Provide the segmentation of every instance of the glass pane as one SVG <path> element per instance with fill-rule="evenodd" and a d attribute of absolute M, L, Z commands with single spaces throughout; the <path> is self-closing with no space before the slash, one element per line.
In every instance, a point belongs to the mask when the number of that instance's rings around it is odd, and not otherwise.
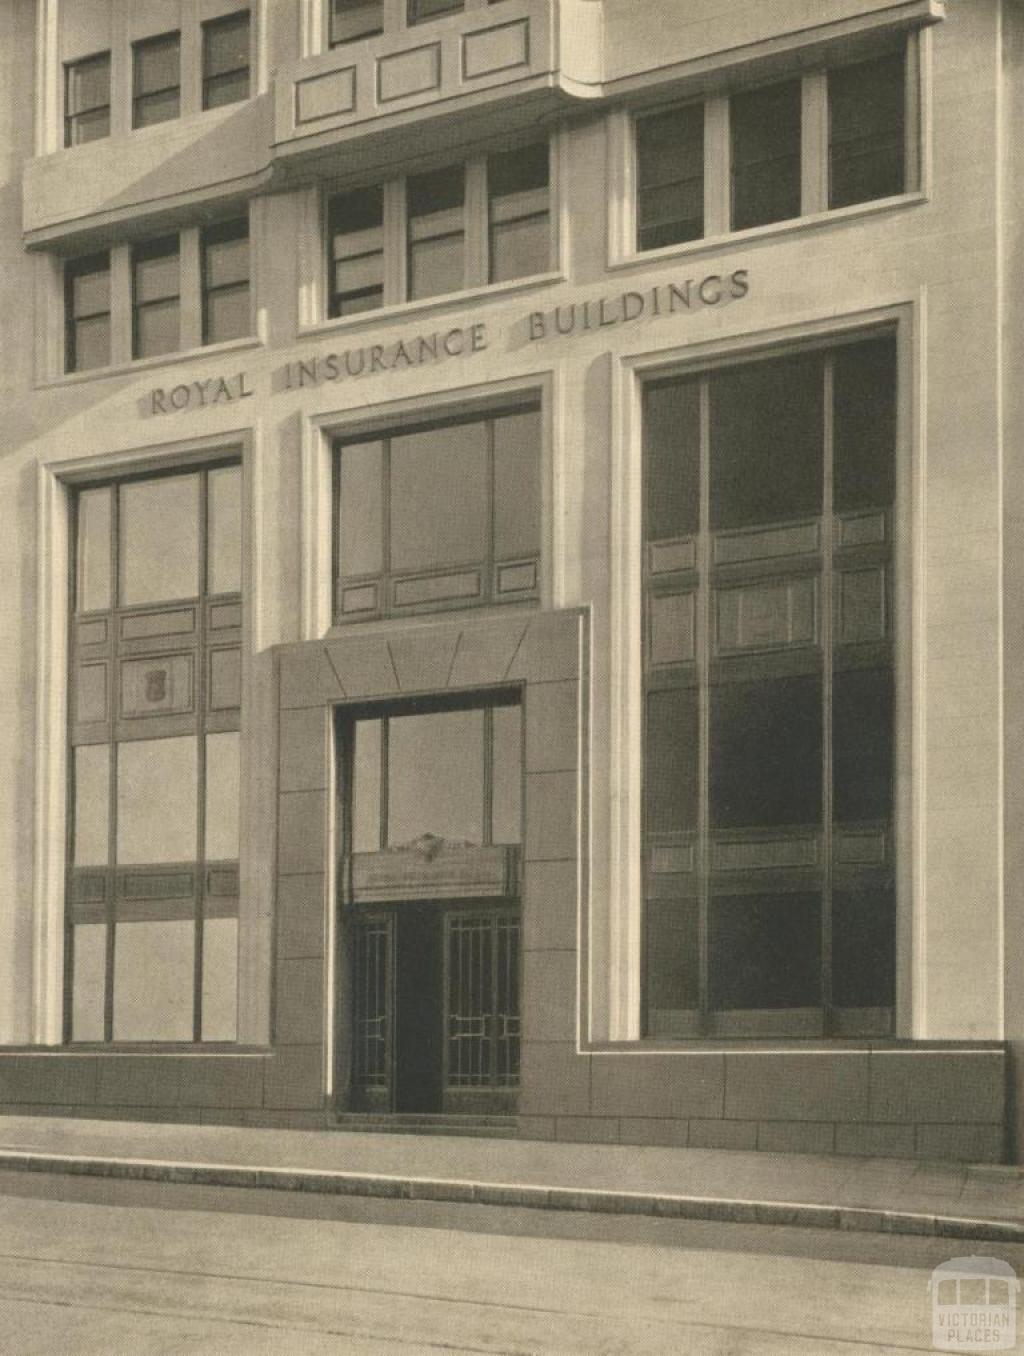
<path fill-rule="evenodd" d="M 349 294 L 370 291 L 382 294 L 384 264 L 382 251 L 377 251 L 338 260 L 335 265 L 334 276 L 335 290 L 340 294 Z"/>
<path fill-rule="evenodd" d="M 685 379 L 646 386 L 644 394 L 644 452 L 646 463 L 645 536 L 652 541 L 693 535 L 698 531 L 700 507 L 700 382 L 696 379 Z"/>
<path fill-rule="evenodd" d="M 379 573 L 383 567 L 383 445 L 378 441 L 344 446 L 340 451 L 339 486 L 339 547 L 340 573 L 344 576 Z"/>
<path fill-rule="evenodd" d="M 649 249 L 698 238 L 703 234 L 704 126 L 704 109 L 702 103 L 643 118 L 637 122 L 638 229 L 640 249 Z M 651 190 L 663 190 L 658 197 Z"/>
<path fill-rule="evenodd" d="M 820 676 L 811 675 L 755 682 L 719 684 L 711 692 L 711 752 L 710 785 L 711 822 L 714 828 L 775 827 L 789 825 L 819 825 L 822 817 L 822 696 Z"/>
<path fill-rule="evenodd" d="M 415 300 L 460 290 L 465 286 L 464 269 L 464 238 L 462 233 L 413 243 L 409 251 L 409 298 Z"/>
<path fill-rule="evenodd" d="M 249 14 L 246 10 L 206 24 L 203 29 L 204 43 L 204 75 L 213 76 L 249 67 Z"/>
<path fill-rule="evenodd" d="M 489 507 L 488 502 L 487 425 L 483 422 L 448 426 L 391 439 L 391 514 L 392 570 L 406 570 L 480 562 L 487 552 Z"/>
<path fill-rule="evenodd" d="M 236 283 L 249 283 L 250 256 L 247 224 L 243 222 L 217 228 L 206 233 L 204 240 L 205 285 L 211 288 L 225 286 Z"/>
<path fill-rule="evenodd" d="M 710 912 L 710 1002 L 713 1009 L 768 1009 L 814 1007 L 821 1003 L 821 901 L 816 894 L 780 894 L 767 896 L 741 896 L 712 898 Z"/>
<path fill-rule="evenodd" d="M 134 298 L 136 305 L 179 296 L 179 256 L 176 241 L 172 247 L 161 248 L 160 252 L 137 253 L 134 260 Z"/>
<path fill-rule="evenodd" d="M 212 594 L 233 593 L 241 590 L 241 553 L 242 531 L 241 490 L 241 468 L 236 465 L 212 470 L 208 473 L 208 570 L 207 591 Z"/>
<path fill-rule="evenodd" d="M 829 206 L 835 208 L 905 192 L 905 59 L 902 51 L 871 61 L 831 70 L 828 74 L 830 137 L 830 171 Z"/>
<path fill-rule="evenodd" d="M 111 601 L 111 530 L 112 490 L 106 487 L 99 489 L 82 491 L 78 494 L 76 528 L 77 541 L 76 612 L 83 612 L 109 608 Z"/>
<path fill-rule="evenodd" d="M 699 1006 L 698 908 L 696 899 L 654 900 L 647 902 L 645 919 L 646 997 L 648 1016 L 648 1036 L 686 1034 L 664 1029 L 669 1023 L 668 1013 L 692 1011 Z"/>
<path fill-rule="evenodd" d="M 494 420 L 494 479 L 495 555 L 499 560 L 538 554 L 540 541 L 540 488 L 539 479 L 541 432 L 540 411 L 532 410 L 500 417 Z"/>
<path fill-rule="evenodd" d="M 378 720 L 356 721 L 354 732 L 352 808 L 353 852 L 371 852 L 381 848 L 381 760 L 382 722 Z"/>
<path fill-rule="evenodd" d="M 193 1032 L 194 950 L 194 923 L 190 921 L 120 922 L 116 928 L 115 944 L 113 1037 L 115 1041 L 192 1041 Z"/>
<path fill-rule="evenodd" d="M 695 689 L 676 688 L 648 693 L 647 701 L 646 756 L 646 827 L 648 834 L 669 833 L 691 830 L 697 825 L 699 749 L 698 698 Z"/>
<path fill-rule="evenodd" d="M 238 732 L 225 732 L 206 736 L 207 764 L 206 768 L 205 829 L 206 833 L 205 856 L 206 861 L 237 860 L 239 851 L 240 781 L 240 737 Z"/>
<path fill-rule="evenodd" d="M 651 188 L 638 193 L 638 212 L 641 225 L 638 242 L 639 250 L 655 249 L 683 241 L 698 239 L 703 235 L 703 200 L 704 192 L 702 180 L 685 180 L 677 183 Z"/>
<path fill-rule="evenodd" d="M 125 742 L 118 745 L 117 804 L 117 860 L 121 865 L 195 861 L 197 856 L 197 740 L 193 735 L 166 739 Z"/>
<path fill-rule="evenodd" d="M 213 109 L 248 99 L 249 95 L 249 74 L 246 69 L 235 73 L 214 77 L 204 83 L 204 109 Z"/>
<path fill-rule="evenodd" d="M 146 604 L 165 600 L 195 598 L 199 591 L 199 475 L 189 474 L 123 484 L 120 488 L 121 557 L 120 564 L 120 601 L 122 605 Z"/>
<path fill-rule="evenodd" d="M 823 491 L 823 361 L 820 354 L 743 366 L 716 374 L 710 381 L 711 411 L 711 522 L 714 529 L 743 527 L 821 514 Z"/>
<path fill-rule="evenodd" d="M 730 102 L 733 166 L 732 227 L 737 230 L 798 216 L 801 208 L 801 83 L 797 80 L 732 97 Z"/>
<path fill-rule="evenodd" d="M 136 311 L 135 356 L 141 358 L 176 351 L 180 346 L 179 302 L 175 299 L 164 302 L 152 303 Z"/>
<path fill-rule="evenodd" d="M 250 296 L 248 284 L 208 294 L 205 300 L 205 343 L 216 343 L 246 336 L 252 331 Z"/>
<path fill-rule="evenodd" d="M 492 841 L 497 844 L 520 843 L 522 835 L 522 715 L 521 706 L 493 707 L 493 742 Z"/>
<path fill-rule="evenodd" d="M 483 836 L 483 713 L 480 709 L 396 717 L 389 721 L 388 773 L 389 785 L 388 844 L 405 845 L 428 833 L 454 843 L 482 844 Z"/>
<path fill-rule="evenodd" d="M 895 898 L 890 886 L 857 892 L 836 889 L 833 898 L 833 1001 L 839 1007 L 892 1007 L 894 1002 L 895 918 Z"/>
<path fill-rule="evenodd" d="M 383 0 L 332 0 L 329 42 L 332 46 L 383 32 Z"/>
<path fill-rule="evenodd" d="M 383 286 L 368 286 L 365 290 L 336 294 L 332 299 L 332 314 L 341 317 L 361 313 L 380 308 L 383 304 Z M 339 281 L 338 286 L 340 291 L 342 285 Z"/>
<path fill-rule="evenodd" d="M 103 261 L 98 267 L 73 271 L 71 280 L 72 300 L 72 312 L 75 317 L 91 316 L 110 311 L 110 271 L 104 255 Z"/>
<path fill-rule="evenodd" d="M 110 117 L 109 106 L 93 111 L 77 115 L 71 123 L 69 145 L 81 145 L 110 136 Z"/>
<path fill-rule="evenodd" d="M 464 0 L 409 0 L 408 23 L 414 24 L 447 14 L 461 12 L 464 6 Z"/>
<path fill-rule="evenodd" d="M 106 970 L 106 925 L 101 923 L 75 925 L 73 929 L 73 963 L 71 1037 L 72 1041 L 104 1041 L 105 974 Z"/>
<path fill-rule="evenodd" d="M 110 337 L 110 315 L 101 315 L 74 322 L 73 353 L 71 370 L 78 371 L 91 370 L 109 365 L 111 360 Z"/>
<path fill-rule="evenodd" d="M 69 115 L 109 104 L 110 94 L 110 58 L 108 53 L 67 66 L 67 111 Z"/>
<path fill-rule="evenodd" d="M 178 117 L 180 112 L 180 97 L 177 89 L 172 89 L 163 92 L 136 98 L 133 108 L 133 124 L 136 128 L 155 125 Z"/>
<path fill-rule="evenodd" d="M 488 189 L 492 201 L 511 195 L 548 187 L 549 179 L 549 161 L 548 146 L 546 142 L 538 143 L 491 155 L 488 159 Z"/>
<path fill-rule="evenodd" d="M 492 282 L 500 282 L 546 272 L 551 265 L 549 221 L 547 213 L 543 215 L 492 225 L 490 237 L 490 277 Z"/>
<path fill-rule="evenodd" d="M 893 679 L 889 669 L 838 671 L 834 677 L 833 716 L 834 817 L 837 823 L 890 819 L 893 805 Z"/>
<path fill-rule="evenodd" d="M 896 421 L 896 339 L 884 338 L 837 349 L 834 358 L 834 496 L 837 512 L 890 506 L 894 498 Z"/>
<path fill-rule="evenodd" d="M 134 48 L 134 93 L 138 95 L 165 90 L 180 83 L 180 46 L 179 35 L 175 33 L 137 44 Z"/>
<path fill-rule="evenodd" d="M 237 1037 L 238 929 L 238 920 L 234 918 L 207 918 L 203 928 L 203 967 L 201 1039 L 205 1041 L 234 1041 Z"/>
<path fill-rule="evenodd" d="M 74 839 L 73 862 L 75 866 L 104 866 L 108 864 L 110 750 L 108 744 L 80 746 L 74 750 Z"/>

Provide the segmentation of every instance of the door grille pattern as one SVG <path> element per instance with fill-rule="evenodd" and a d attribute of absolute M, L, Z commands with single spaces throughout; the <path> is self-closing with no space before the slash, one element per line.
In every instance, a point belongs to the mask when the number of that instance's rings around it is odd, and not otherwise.
<path fill-rule="evenodd" d="M 519 916 L 508 914 L 484 915 L 451 915 L 448 920 L 448 1026 L 447 1079 L 449 1087 L 513 1087 L 518 1086 L 520 1058 L 519 962 Z"/>
<path fill-rule="evenodd" d="M 379 919 L 357 923 L 353 931 L 354 967 L 353 1078 L 356 1085 L 362 1088 L 386 1088 L 389 1080 L 388 1041 L 389 1029 L 390 936 L 391 932 L 389 920 Z"/>

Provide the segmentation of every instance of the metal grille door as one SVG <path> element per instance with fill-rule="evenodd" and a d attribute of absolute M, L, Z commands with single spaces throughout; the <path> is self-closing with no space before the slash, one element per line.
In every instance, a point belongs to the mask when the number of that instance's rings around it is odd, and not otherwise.
<path fill-rule="evenodd" d="M 518 1087 L 520 1058 L 519 951 L 520 924 L 517 914 L 451 914 L 448 919 L 448 1000 L 447 1085 L 452 1088 Z"/>
<path fill-rule="evenodd" d="M 374 919 L 357 923 L 353 930 L 354 1011 L 353 1016 L 353 1076 L 355 1085 L 363 1089 L 387 1088 L 389 1081 L 389 997 L 391 958 L 391 924 L 389 919 Z"/>

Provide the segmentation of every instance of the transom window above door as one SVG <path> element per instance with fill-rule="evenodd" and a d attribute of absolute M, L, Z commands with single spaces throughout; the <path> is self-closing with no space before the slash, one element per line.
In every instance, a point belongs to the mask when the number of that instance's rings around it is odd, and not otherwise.
<path fill-rule="evenodd" d="M 335 622 L 340 623 L 427 611 L 536 601 L 539 595 L 541 412 L 536 404 L 526 403 L 491 414 L 470 416 L 453 421 L 404 427 L 370 438 L 341 440 L 335 447 Z"/>

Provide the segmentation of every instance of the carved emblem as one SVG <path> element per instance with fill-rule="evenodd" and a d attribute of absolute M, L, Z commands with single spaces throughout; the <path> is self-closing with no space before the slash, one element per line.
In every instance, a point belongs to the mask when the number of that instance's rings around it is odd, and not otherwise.
<path fill-rule="evenodd" d="M 168 672 L 166 668 L 148 670 L 145 675 L 145 698 L 148 703 L 153 704 L 163 703 L 167 700 Z"/>

